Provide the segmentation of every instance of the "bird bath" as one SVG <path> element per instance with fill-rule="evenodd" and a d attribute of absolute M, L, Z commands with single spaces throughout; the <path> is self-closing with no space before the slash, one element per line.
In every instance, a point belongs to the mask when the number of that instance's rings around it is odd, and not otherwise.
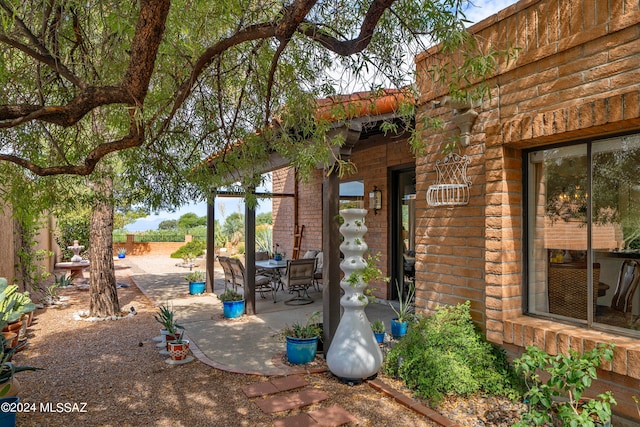
<path fill-rule="evenodd" d="M 84 282 L 85 278 L 83 274 L 83 270 L 88 267 L 89 267 L 90 263 L 88 260 L 84 260 L 79 254 L 80 252 L 85 246 L 79 244 L 78 240 L 74 240 L 74 244 L 72 246 L 68 246 L 67 249 L 71 250 L 74 254 L 70 262 L 60 262 L 55 264 L 55 268 L 63 270 L 69 270 L 71 278 L 72 283 L 77 284 Z"/>

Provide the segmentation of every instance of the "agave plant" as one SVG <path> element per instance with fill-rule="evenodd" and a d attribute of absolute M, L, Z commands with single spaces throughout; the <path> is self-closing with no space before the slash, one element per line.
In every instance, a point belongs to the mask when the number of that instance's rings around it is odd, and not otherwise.
<path fill-rule="evenodd" d="M 10 323 L 20 320 L 21 316 L 35 310 L 36 306 L 31 300 L 28 292 L 18 292 L 18 285 L 8 285 L 6 278 L 0 278 L 0 310 L 3 314 L 2 319 Z"/>

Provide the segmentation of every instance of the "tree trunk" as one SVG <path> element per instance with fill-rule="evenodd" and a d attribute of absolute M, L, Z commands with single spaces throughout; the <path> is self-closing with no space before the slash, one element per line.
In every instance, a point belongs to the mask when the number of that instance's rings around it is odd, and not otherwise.
<path fill-rule="evenodd" d="M 92 212 L 90 224 L 90 248 L 89 252 L 90 264 L 90 317 L 106 317 L 116 315 L 120 312 L 120 308 L 117 293 L 112 247 L 112 234 L 114 218 L 114 205 L 110 202 L 112 193 L 112 183 L 110 179 L 99 177 L 94 188 L 98 196 Z"/>

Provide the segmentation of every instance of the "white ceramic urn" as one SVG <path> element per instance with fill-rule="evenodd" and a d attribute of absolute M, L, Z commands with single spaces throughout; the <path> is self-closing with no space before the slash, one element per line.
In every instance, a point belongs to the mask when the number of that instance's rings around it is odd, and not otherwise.
<path fill-rule="evenodd" d="M 379 370 L 383 360 L 383 356 L 373 333 L 364 309 L 369 302 L 364 292 L 368 284 L 362 280 L 362 276 L 356 273 L 366 268 L 366 262 L 363 256 L 368 248 L 362 237 L 367 231 L 364 221 L 367 211 L 363 209 L 347 209 L 339 211 L 344 221 L 339 230 L 345 239 L 339 247 L 345 257 L 340 266 L 344 273 L 340 286 L 345 291 L 340 302 L 344 310 L 326 357 L 327 366 L 333 374 L 345 381 L 360 381 L 374 376 Z M 351 274 L 356 274 L 357 280 L 350 281 Z"/>

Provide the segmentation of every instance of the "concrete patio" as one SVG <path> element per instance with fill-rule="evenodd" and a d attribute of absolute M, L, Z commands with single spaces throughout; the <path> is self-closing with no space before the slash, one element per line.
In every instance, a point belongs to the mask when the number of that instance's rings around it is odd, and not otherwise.
<path fill-rule="evenodd" d="M 322 293 L 310 288 L 309 294 L 315 302 L 302 306 L 290 306 L 283 303 L 292 295 L 278 290 L 275 304 L 268 294 L 264 299 L 256 296 L 256 315 L 250 316 L 245 315 L 238 319 L 224 319 L 222 312 L 222 303 L 213 294 L 189 295 L 187 282 L 184 278 L 189 269 L 176 266 L 177 261 L 166 256 L 128 257 L 117 262 L 119 274 L 128 274 L 145 295 L 156 305 L 166 304 L 174 309 L 179 323 L 184 327 L 190 341 L 193 354 L 204 363 L 228 371 L 272 376 L 289 374 L 297 370 L 279 362 L 286 346 L 277 336 L 280 329 L 293 322 L 305 322 L 310 314 L 318 310 L 322 316 Z M 377 319 L 383 320 L 388 332 L 394 312 L 384 300 L 367 306 L 365 311 L 370 321 Z M 224 276 L 221 267 L 216 262 L 214 291 L 218 294 L 224 290 Z"/>

